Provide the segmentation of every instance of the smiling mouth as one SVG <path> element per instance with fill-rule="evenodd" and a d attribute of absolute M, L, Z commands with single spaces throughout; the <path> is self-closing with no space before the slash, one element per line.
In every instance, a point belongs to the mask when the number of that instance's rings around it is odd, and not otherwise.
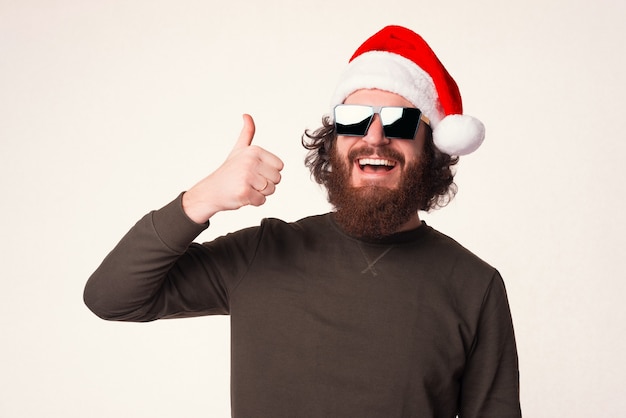
<path fill-rule="evenodd" d="M 357 162 L 361 170 L 366 173 L 382 173 L 390 171 L 396 166 L 396 162 L 391 160 L 386 159 L 368 158 L 362 158 L 357 160 Z"/>

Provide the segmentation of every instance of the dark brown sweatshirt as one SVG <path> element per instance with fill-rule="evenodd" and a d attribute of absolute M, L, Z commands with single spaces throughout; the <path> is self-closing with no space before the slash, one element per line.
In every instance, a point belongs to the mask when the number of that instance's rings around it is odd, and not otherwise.
<path fill-rule="evenodd" d="M 257 227 L 242 230 L 203 244 L 191 243 L 206 227 L 194 223 L 183 213 L 180 196 L 170 204 L 145 216 L 129 231 L 87 282 L 84 296 L 87 306 L 97 315 L 108 320 L 139 321 L 217 314 L 231 315 L 231 361 L 232 415 L 237 418 L 412 417 L 512 418 L 520 416 L 518 362 L 512 323 L 503 281 L 497 271 L 454 241 L 426 225 L 376 242 L 364 242 L 347 236 L 334 224 L 331 214 L 308 217 L 292 224 L 268 218 Z"/>

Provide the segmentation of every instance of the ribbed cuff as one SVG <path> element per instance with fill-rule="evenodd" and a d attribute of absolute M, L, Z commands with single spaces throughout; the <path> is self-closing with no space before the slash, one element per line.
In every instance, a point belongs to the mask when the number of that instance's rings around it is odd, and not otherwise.
<path fill-rule="evenodd" d="M 192 241 L 202 232 L 208 228 L 209 223 L 202 224 L 198 224 L 189 218 L 183 210 L 182 201 L 183 192 L 174 200 L 160 209 L 152 212 L 152 221 L 156 231 L 163 243 L 173 250 L 183 253 Z"/>

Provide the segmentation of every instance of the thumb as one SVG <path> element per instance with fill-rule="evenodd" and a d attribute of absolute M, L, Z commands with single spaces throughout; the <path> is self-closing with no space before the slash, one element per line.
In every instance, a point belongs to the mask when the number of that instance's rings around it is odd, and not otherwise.
<path fill-rule="evenodd" d="M 255 126 L 253 118 L 248 114 L 243 114 L 243 126 L 239 136 L 231 153 L 231 154 L 235 151 L 245 148 L 251 145 L 255 132 Z"/>

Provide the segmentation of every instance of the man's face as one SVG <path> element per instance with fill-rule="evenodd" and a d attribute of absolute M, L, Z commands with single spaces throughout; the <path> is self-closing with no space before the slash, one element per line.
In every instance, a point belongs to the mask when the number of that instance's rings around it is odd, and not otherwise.
<path fill-rule="evenodd" d="M 425 137 L 425 125 L 421 123 L 414 140 L 396 139 L 390 139 L 385 137 L 380 119 L 380 115 L 376 114 L 365 136 L 361 137 L 345 136 L 337 136 L 336 148 L 337 156 L 348 164 L 350 175 L 350 186 L 354 187 L 371 186 L 378 186 L 392 188 L 397 188 L 408 165 L 419 162 L 422 153 Z M 388 106 L 415 107 L 402 96 L 385 91 L 373 89 L 362 89 L 355 92 L 346 98 L 344 104 L 359 104 L 373 106 Z"/>
<path fill-rule="evenodd" d="M 427 131 L 425 124 L 421 123 L 414 140 L 385 138 L 379 115 L 375 116 L 368 131 L 364 137 L 339 136 L 331 151 L 331 163 L 332 169 L 327 182 L 330 203 L 337 209 L 335 218 L 345 231 L 351 235 L 364 238 L 380 238 L 402 230 L 418 226 L 419 222 L 417 212 L 424 195 L 422 153 Z M 344 103 L 377 106 L 392 106 L 413 107 L 410 103 L 398 95 L 378 90 L 359 90 L 348 97 Z"/>

